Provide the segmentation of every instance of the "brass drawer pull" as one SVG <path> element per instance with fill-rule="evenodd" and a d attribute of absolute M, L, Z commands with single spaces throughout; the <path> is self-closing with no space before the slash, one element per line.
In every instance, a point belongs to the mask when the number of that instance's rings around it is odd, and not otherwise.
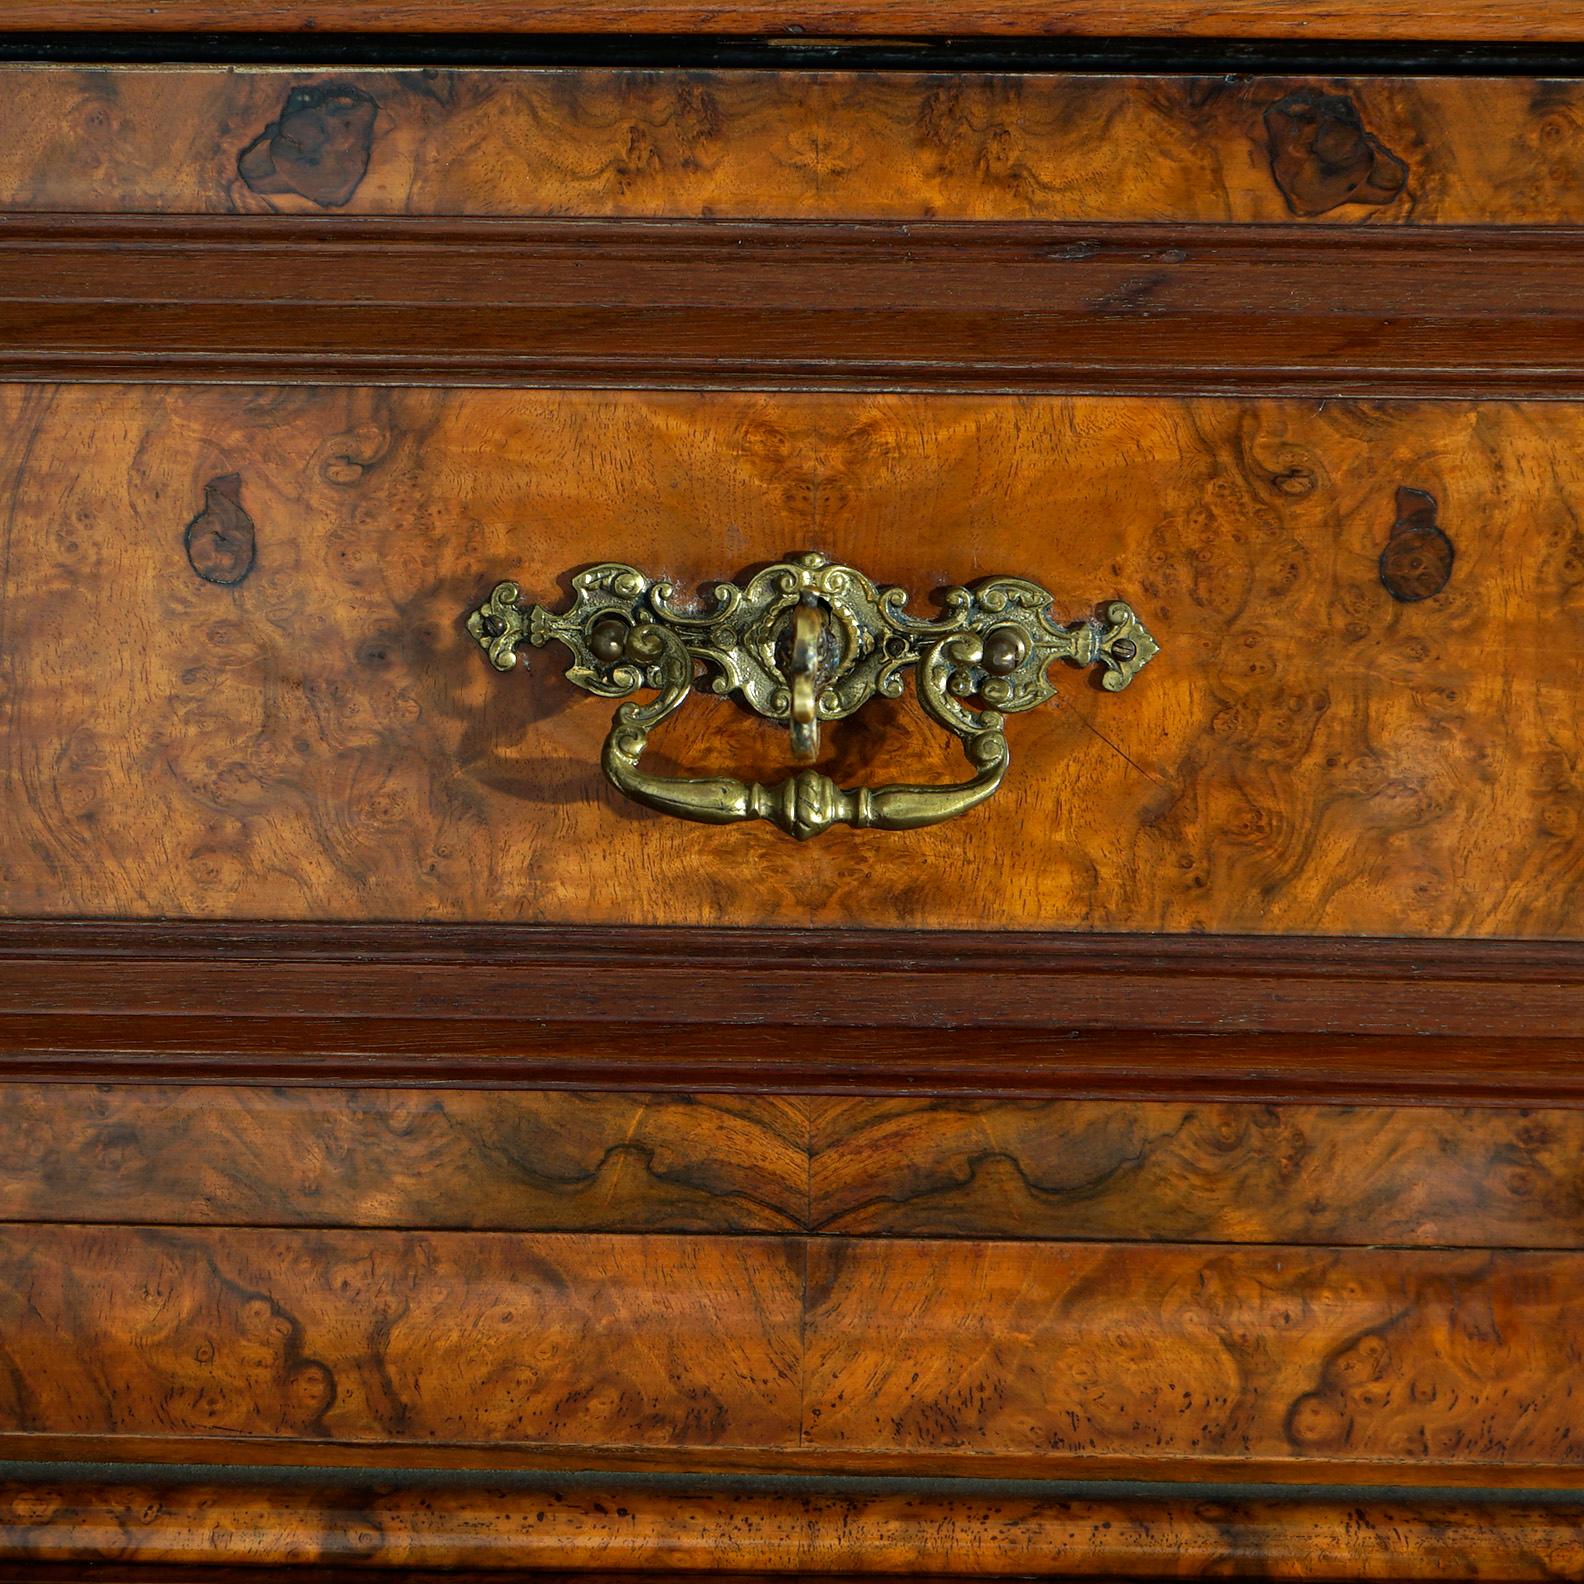
<path fill-rule="evenodd" d="M 518 584 L 504 581 L 468 620 L 469 630 L 502 672 L 516 664 L 518 645 L 559 641 L 574 654 L 566 677 L 593 694 L 621 699 L 643 687 L 657 690 L 653 702 L 624 702 L 617 710 L 601 756 L 608 780 L 632 800 L 678 817 L 713 824 L 765 818 L 801 841 L 839 823 L 894 831 L 933 824 L 965 812 L 995 792 L 1009 764 L 1003 715 L 1032 708 L 1055 694 L 1048 670 L 1055 660 L 1102 667 L 1101 687 L 1120 692 L 1159 649 L 1127 603 L 1111 602 L 1101 619 L 1061 626 L 1050 616 L 1051 593 L 1032 581 L 1001 576 L 945 591 L 938 619 L 909 616 L 904 589 L 879 588 L 860 572 L 811 552 L 761 570 L 743 584 L 717 583 L 714 608 L 696 615 L 673 606 L 674 587 L 622 564 L 601 564 L 573 577 L 576 599 L 566 613 L 521 607 Z M 821 723 L 848 717 L 876 695 L 899 697 L 905 668 L 916 667 L 919 696 L 930 715 L 959 737 L 975 774 L 959 784 L 845 789 L 811 768 L 771 787 L 730 778 L 681 778 L 653 775 L 639 765 L 650 732 L 685 702 L 703 665 L 716 695 L 734 694 L 759 715 L 788 725 L 797 760 L 816 757 Z"/>

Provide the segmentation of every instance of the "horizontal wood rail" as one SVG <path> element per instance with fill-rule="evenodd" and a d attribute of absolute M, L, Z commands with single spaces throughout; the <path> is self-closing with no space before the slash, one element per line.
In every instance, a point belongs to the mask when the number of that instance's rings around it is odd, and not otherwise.
<path fill-rule="evenodd" d="M 1562 398 L 1584 393 L 1584 229 L 1262 227 L 926 222 L 451 221 L 290 217 L 26 217 L 0 222 L 0 379 L 211 381 L 905 389 Z"/>
<path fill-rule="evenodd" d="M 438 1081 L 556 1087 L 888 1092 L 919 1082 L 943 1092 L 1349 1097 L 1571 1103 L 1584 1099 L 1584 943 L 617 927 L 275 924 L 0 920 L 0 1075 L 91 1079 L 253 1077 L 320 1083 Z"/>
<path fill-rule="evenodd" d="M 211 0 L 17 0 L 5 16 L 8 29 L 152 29 L 366 31 L 640 32 L 896 34 L 1134 36 L 1176 35 L 1287 38 L 1359 38 L 1575 40 L 1584 37 L 1584 23 L 1567 8 L 1547 6 L 1540 0 L 1440 0 L 1394 14 L 1366 0 L 1319 0 L 1298 7 L 1280 0 L 1014 0 L 745 0 L 720 5 L 696 0 L 626 0 L 589 7 L 576 0 L 464 0 L 450 5 L 429 0 L 262 0 L 240 8 Z"/>
<path fill-rule="evenodd" d="M 99 1470 L 34 1468 L 25 1480 L 13 1465 L 0 1492 L 0 1580 L 72 1578 L 91 1560 L 94 1578 L 125 1584 L 151 1579 L 271 1583 L 308 1573 L 289 1564 L 310 1553 L 313 1579 L 399 1577 L 480 1580 L 500 1568 L 597 1569 L 601 1579 L 718 1576 L 726 1546 L 738 1577 L 802 1578 L 801 1565 L 818 1559 L 824 1581 L 864 1574 L 992 1576 L 1009 1571 L 1065 1577 L 1179 1577 L 1235 1563 L 1240 1577 L 1285 1576 L 1284 1563 L 1302 1555 L 1310 1578 L 1464 1578 L 1472 1573 L 1516 1581 L 1567 1576 L 1582 1515 L 1575 1499 L 1548 1493 L 1308 1493 L 1296 1498 L 1253 1487 L 949 1488 L 819 1481 L 760 1486 L 701 1481 L 679 1493 L 665 1481 L 603 1482 L 486 1478 L 367 1482 L 322 1469 L 309 1478 L 238 1480 L 231 1470 L 193 1468 L 176 1480 L 156 1469 L 130 1467 L 120 1479 Z M 237 1568 L 211 1572 L 221 1535 Z M 94 1543 L 115 1536 L 116 1559 L 104 1559 Z"/>

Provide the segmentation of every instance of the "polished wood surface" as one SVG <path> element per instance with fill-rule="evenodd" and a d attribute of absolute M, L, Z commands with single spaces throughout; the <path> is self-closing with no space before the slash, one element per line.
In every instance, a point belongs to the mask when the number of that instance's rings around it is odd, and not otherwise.
<path fill-rule="evenodd" d="M 313 1441 L 683 1448 L 698 1457 L 716 1448 L 782 1446 L 798 1422 L 803 1251 L 797 1244 L 772 1239 L 394 1232 L 335 1232 L 8 1226 L 0 1231 L 0 1428 L 7 1432 L 104 1437 L 283 1437 Z"/>
<path fill-rule="evenodd" d="M 337 0 L 253 0 L 244 10 L 207 0 L 15 0 L 5 20 L 12 29 L 149 29 L 353 31 L 649 32 L 808 34 L 1033 34 L 1091 36 L 1163 35 L 1319 39 L 1387 38 L 1572 41 L 1584 38 L 1584 23 L 1566 10 L 1534 0 L 1432 0 L 1411 12 L 1388 13 L 1366 0 L 1307 0 L 1301 7 L 1278 0 L 951 0 L 734 0 L 723 5 L 697 0 L 611 0 L 594 7 L 570 0 Z"/>
<path fill-rule="evenodd" d="M 1580 552 L 1571 506 L 1580 409 L 1566 404 L 1466 406 L 625 393 L 11 386 L 5 390 L 6 557 L 3 642 L 12 671 L 0 781 L 11 816 L 0 836 L 0 910 L 13 915 L 458 919 L 1383 934 L 1575 938 L 1584 854 L 1573 771 L 1584 654 L 1570 637 Z M 505 678 L 491 671 L 459 623 L 501 576 L 554 603 L 571 568 L 608 557 L 666 572 L 686 591 L 809 544 L 836 550 L 927 609 L 930 589 L 994 569 L 1045 579 L 1071 619 L 1125 594 L 1159 636 L 1164 651 L 1125 696 L 1099 694 L 1074 672 L 1057 707 L 1012 720 L 1013 769 L 999 795 L 966 819 L 901 839 L 839 831 L 805 848 L 762 828 L 707 829 L 644 813 L 616 797 L 597 769 L 609 709 L 570 690 L 549 654 Z M 911 703 L 877 702 L 830 736 L 825 765 L 841 782 L 957 779 L 955 747 Z M 775 778 L 789 758 L 774 728 L 699 699 L 655 738 L 661 768 Z M 1379 576 L 1405 487 L 1431 495 L 1459 559 L 1442 593 L 1405 605 Z M 196 575 L 183 544 L 215 481 L 231 477 L 256 538 L 256 568 L 233 588 Z M 92 641 L 86 591 L 114 606 L 115 644 Z"/>
<path fill-rule="evenodd" d="M 1252 1043 L 1269 1034 L 1419 1037 L 1468 1072 L 1473 1065 L 1467 1039 L 1486 1032 L 1570 1051 L 1584 993 L 1584 943 L 1556 940 L 1200 935 L 692 927 L 257 922 L 0 918 L 0 1004 L 18 1034 L 59 1014 L 101 1034 L 123 1030 L 104 1050 L 139 1050 L 135 1037 L 155 1017 L 181 1017 L 210 1045 L 216 1021 L 230 1014 L 236 1040 L 250 1050 L 293 1015 L 311 1030 L 340 1032 L 346 1053 L 368 1056 L 384 1022 L 398 1042 L 428 1022 L 455 1038 L 460 1023 L 480 1025 L 465 1054 L 474 1056 L 516 1026 L 515 1056 L 553 1028 L 570 1040 L 606 1028 L 613 1042 L 648 1027 L 779 1028 L 1013 1030 L 1069 1040 L 1079 1030 L 1128 1035 L 1239 1035 Z M 704 965 L 720 999 L 701 999 L 698 980 Z M 692 1069 L 708 1071 L 711 1053 L 699 1048 Z M 1542 1075 L 1557 1082 L 1564 1071 L 1553 1059 Z M 167 1026 L 155 1049 L 177 1050 Z M 1486 1050 L 1487 1066 L 1501 1068 L 1502 1051 Z"/>
<path fill-rule="evenodd" d="M 0 1219 L 18 1220 L 640 1231 L 769 1231 L 805 1228 L 808 1217 L 808 1109 L 801 1098 L 407 1089 L 322 1091 L 219 1086 L 10 1085 L 0 1091 Z"/>
<path fill-rule="evenodd" d="M 1516 1109 L 810 1096 L 703 1096 L 454 1089 L 335 1089 L 8 1083 L 0 1093 L 0 1218 L 9 1221 L 596 1231 L 698 1231 L 1358 1245 L 1584 1248 L 1584 1210 L 1575 1166 L 1584 1151 L 1584 1112 Z"/>
<path fill-rule="evenodd" d="M 1272 1463 L 1319 1478 L 1426 1484 L 1445 1478 L 1576 1484 L 1583 1457 L 1573 1433 L 1581 1338 L 1573 1302 L 1580 1256 L 1556 1253 L 844 1239 L 782 1240 L 542 1234 L 10 1226 L 0 1231 L 5 1369 L 0 1374 L 0 1434 L 49 1446 L 60 1436 L 110 1454 L 121 1441 L 179 1452 L 217 1440 L 247 1463 L 247 1442 L 292 1439 L 311 1463 L 313 1443 L 403 1449 L 413 1461 L 427 1448 L 541 1449 L 596 1465 L 608 1454 L 645 1447 L 667 1467 L 726 1467 L 750 1453 L 766 1468 L 810 1464 L 924 1472 L 970 1458 L 981 1472 L 1196 1477 Z"/>
<path fill-rule="evenodd" d="M 825 1098 L 811 1101 L 811 1222 L 823 1232 L 941 1236 L 1204 1240 L 1225 1242 L 1580 1247 L 1584 1242 L 1584 1204 L 1575 1166 L 1584 1153 L 1584 1115 L 1572 1110 L 1485 1112 L 1428 1108 L 1152 1104 Z"/>
<path fill-rule="evenodd" d="M 1561 224 L 1584 222 L 1584 82 L 1566 77 L 1186 75 L 439 68 L 390 71 L 214 67 L 7 67 L 0 80 L 0 210 L 96 213 L 665 217 L 1119 222 L 1142 221 L 1404 225 Z"/>
<path fill-rule="evenodd" d="M 1584 1339 L 1571 1322 L 1574 1256 L 1377 1250 L 1271 1249 L 843 1240 L 809 1244 L 805 1374 L 806 1444 L 906 1456 L 910 1450 L 968 1448 L 985 1455 L 1169 1459 L 1312 1458 L 1345 1464 L 1383 1480 L 1397 1464 L 1567 1468 L 1582 1457 L 1574 1443 Z"/>
<path fill-rule="evenodd" d="M 1060 222 L 378 218 L 307 215 L 93 216 L 15 214 L 0 227 L 0 379 L 362 385 L 385 384 L 1124 393 L 1555 399 L 1584 393 L 1584 231 L 1577 226 L 1179 225 Z M 240 504 L 205 495 L 203 552 Z M 248 537 L 239 520 L 234 554 L 244 563 Z M 1393 531 L 1392 554 L 1419 541 Z"/>
<path fill-rule="evenodd" d="M 216 1440 L 246 1463 L 246 1439 L 291 1439 L 311 1464 L 313 1443 L 403 1450 L 416 1463 L 428 1448 L 537 1449 L 597 1467 L 606 1454 L 646 1450 L 664 1467 L 729 1467 L 751 1454 L 761 1467 L 928 1471 L 955 1457 L 990 1475 L 1245 1477 L 1251 1463 L 1344 1482 L 1426 1484 L 1445 1479 L 1575 1485 L 1584 1469 L 1573 1401 L 1584 1341 L 1574 1301 L 1582 1257 L 1574 1253 L 896 1240 L 48 1226 L 0 1228 L 0 1430 L 12 1452 L 31 1436 L 44 1457 L 60 1437 L 104 1455 L 166 1441 L 177 1451 Z"/>
<path fill-rule="evenodd" d="M 130 42 L 154 67 L 0 66 L 0 556 L 0 1581 L 106 1564 L 163 1584 L 212 1570 L 612 1573 L 1535 1578 L 1581 1574 L 1584 970 L 1577 722 L 1584 78 L 1476 74 L 1450 52 L 1260 52 L 1281 74 L 1235 71 L 1235 44 L 1185 53 L 1183 74 L 933 69 L 818 70 L 764 42 L 668 56 L 760 66 L 374 70 L 326 34 L 310 65 L 221 67 L 246 41 Z M 1065 676 L 1058 708 L 1014 720 L 1008 786 L 969 821 L 897 840 L 843 831 L 801 850 L 765 830 L 682 826 L 619 803 L 597 771 L 609 707 L 571 691 L 550 654 L 508 678 L 491 673 L 460 620 L 504 576 L 553 605 L 590 559 L 629 558 L 692 590 L 805 547 L 828 551 L 914 596 L 1000 570 L 1049 582 L 1068 620 L 1130 598 L 1165 647 L 1124 698 Z M 956 754 L 905 700 L 832 731 L 822 767 L 846 784 L 957 778 Z M 787 744 L 727 705 L 697 701 L 655 743 L 659 769 L 776 778 Z M 975 26 L 1126 31 L 1112 2 L 1028 12 L 963 8 Z M 1277 30 L 1270 6 L 1149 8 L 1154 33 Z M 1444 7 L 1418 29 L 1540 37 L 1532 11 Z M 312 20 L 423 28 L 425 8 L 331 4 Z M 549 25 L 557 10 L 462 4 L 448 25 Z M 920 9 L 857 5 L 824 20 L 895 29 Z M 792 25 L 750 0 L 707 25 Z M 1318 37 L 1354 12 L 1340 0 L 1301 19 Z M 142 25 L 203 25 L 153 0 Z"/>
<path fill-rule="evenodd" d="M 625 1089 L 967 1094 L 1015 1096 L 1460 1101 L 1513 1105 L 1584 1101 L 1584 944 L 1573 942 L 1238 936 L 627 926 L 139 922 L 0 918 L 0 1044 L 10 1078 L 241 1080 L 341 1085 L 371 1082 Z"/>
<path fill-rule="evenodd" d="M 144 1565 L 158 1584 L 222 1555 L 239 1566 L 224 1584 L 256 1579 L 279 1584 L 270 1564 L 342 1565 L 359 1577 L 407 1579 L 406 1568 L 439 1568 L 451 1579 L 453 1569 L 568 1569 L 608 1578 L 625 1568 L 675 1580 L 685 1568 L 713 1575 L 843 1578 L 849 1571 L 902 1577 L 1039 1575 L 1069 1578 L 1302 1577 L 1339 1581 L 1413 1579 L 1539 1581 L 1578 1576 L 1584 1507 L 1542 1498 L 1422 1503 L 1390 1497 L 1284 1500 L 1219 1491 L 1098 1496 L 1069 1491 L 910 1492 L 739 1488 L 669 1492 L 641 1486 L 475 1483 L 403 1490 L 327 1482 L 315 1487 L 222 1480 L 176 1487 L 144 1477 L 119 1480 L 58 1479 L 0 1486 L 0 1559 L 15 1564 L 93 1563 L 93 1577 L 129 1583 L 116 1569 Z M 24 1571 L 0 1577 L 41 1584 L 43 1576 Z"/>

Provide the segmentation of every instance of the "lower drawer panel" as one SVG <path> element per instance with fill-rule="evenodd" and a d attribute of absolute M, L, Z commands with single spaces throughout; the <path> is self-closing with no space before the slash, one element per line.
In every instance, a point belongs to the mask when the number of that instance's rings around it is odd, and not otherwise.
<path fill-rule="evenodd" d="M 782 1240 L 398 1233 L 289 1233 L 228 1228 L 201 1231 L 66 1226 L 6 1228 L 0 1240 L 0 1429 L 65 1436 L 202 1438 L 281 1437 L 412 1446 L 455 1442 L 711 1448 L 783 1445 L 797 1424 L 802 1261 L 799 1246 Z"/>
<path fill-rule="evenodd" d="M 907 1452 L 956 1447 L 998 1457 L 1100 1459 L 1314 1459 L 1381 1473 L 1393 1465 L 1584 1467 L 1578 1424 L 1584 1388 L 1584 1321 L 1575 1302 L 1584 1256 L 1394 1250 L 900 1242 L 817 1243 L 811 1257 L 806 1436 L 814 1446 Z"/>
<path fill-rule="evenodd" d="M 190 1455 L 255 1437 L 397 1453 L 419 1462 L 443 1446 L 574 1454 L 591 1465 L 634 1449 L 690 1466 L 916 1468 L 966 1460 L 986 1472 L 1099 1474 L 1271 1469 L 1379 1483 L 1477 1479 L 1499 1466 L 1503 1483 L 1569 1480 L 1584 1463 L 1576 1397 L 1584 1352 L 1584 1255 L 1553 1253 L 718 1237 L 117 1228 L 15 1225 L 0 1232 L 0 1446 L 22 1456 L 31 1437 L 84 1454 L 164 1447 Z"/>
<path fill-rule="evenodd" d="M 590 1232 L 712 1232 L 1278 1244 L 1579 1248 L 1584 1245 L 1584 1112 L 1579 1109 L 812 1095 L 791 1096 L 537 1090 L 12 1082 L 0 1087 L 0 1220 Z M 1071 1046 L 1052 1041 L 1053 1061 L 1070 1059 Z"/>

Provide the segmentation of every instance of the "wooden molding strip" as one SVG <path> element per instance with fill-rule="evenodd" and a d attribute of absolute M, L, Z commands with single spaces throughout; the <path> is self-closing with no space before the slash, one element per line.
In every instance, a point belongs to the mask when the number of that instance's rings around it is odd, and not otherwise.
<path fill-rule="evenodd" d="M 943 930 L 706 928 L 676 926 L 78 919 L 0 917 L 0 962 L 148 958 L 164 962 L 294 962 L 465 968 L 494 965 L 521 969 L 630 966 L 637 974 L 668 968 L 779 969 L 802 976 L 1014 974 L 1025 979 L 1086 973 L 1213 973 L 1220 977 L 1472 983 L 1487 987 L 1490 981 L 1584 988 L 1584 940 L 1511 940 L 1335 936 L 1072 933 Z M 685 1002 L 702 1021 L 717 1022 L 720 1009 L 702 1008 L 695 994 Z M 992 1016 L 969 1015 L 964 1025 L 995 1023 Z"/>
<path fill-rule="evenodd" d="M 549 1024 L 530 1016 L 514 1020 L 141 1015 L 0 1017 L 0 1079 L 104 1083 L 430 1084 L 493 1088 L 885 1095 L 905 1087 L 944 1096 L 1119 1098 L 1516 1106 L 1584 1105 L 1584 1043 L 1578 1036 L 1408 1037 L 1243 1034 L 1235 1025 L 1248 1003 L 1233 1002 L 1219 1036 L 957 1027 L 947 1037 L 910 1027 L 870 1028 L 792 1026 L 736 1023 L 716 1026 L 701 1040 L 699 1024 Z M 1150 1004 L 1168 999 L 1163 987 Z"/>
<path fill-rule="evenodd" d="M 6 14 L 5 27 L 15 30 L 269 30 L 298 31 L 570 33 L 664 32 L 887 35 L 1206 36 L 1301 39 L 1579 40 L 1584 37 L 1584 21 L 1570 9 L 1533 0 L 1433 0 L 1412 10 L 1392 11 L 1366 0 L 1314 0 L 1300 6 L 1281 0 L 950 0 L 738 0 L 722 5 L 698 0 L 610 0 L 595 7 L 572 0 L 465 0 L 449 4 L 428 0 L 255 0 L 243 8 L 207 0 L 16 0 Z"/>
<path fill-rule="evenodd" d="M 986 390 L 1562 397 L 1584 393 L 1584 229 L 1361 229 L 765 222 L 326 220 L 305 217 L 27 217 L 0 221 L 0 379 L 665 386 Z"/>
<path fill-rule="evenodd" d="M 915 1082 L 949 1093 L 1350 1098 L 1573 1103 L 1584 1098 L 1584 943 L 591 927 L 161 923 L 0 921 L 0 1063 L 6 1076 L 93 1079 L 254 1077 L 319 1083 L 438 1081 L 554 1087 L 893 1092 Z"/>
<path fill-rule="evenodd" d="M 984 1486 L 852 1490 L 700 1483 L 692 1492 L 647 1483 L 479 1480 L 422 1485 L 357 1483 L 322 1470 L 317 1480 L 239 1481 L 228 1470 L 192 1470 L 183 1483 L 135 1469 L 119 1480 L 45 1468 L 0 1486 L 0 1555 L 6 1580 L 46 1578 L 28 1568 L 93 1564 L 93 1577 L 120 1580 L 202 1578 L 195 1570 L 223 1562 L 242 1565 L 225 1579 L 274 1580 L 309 1573 L 316 1579 L 342 1576 L 321 1569 L 356 1568 L 359 1576 L 414 1578 L 409 1569 L 444 1569 L 446 1578 L 472 1578 L 466 1569 L 597 1569 L 603 1578 L 694 1569 L 790 1579 L 813 1567 L 824 1580 L 871 1574 L 990 1576 L 1008 1573 L 1083 1578 L 1178 1578 L 1234 1568 L 1240 1577 L 1287 1576 L 1296 1557 L 1309 1577 L 1356 1580 L 1498 1578 L 1515 1582 L 1573 1576 L 1584 1513 L 1575 1500 L 1518 1492 L 1497 1496 L 1312 1494 L 1295 1498 L 1198 1488 L 1118 1491 L 1054 1488 L 1044 1495 Z"/>

